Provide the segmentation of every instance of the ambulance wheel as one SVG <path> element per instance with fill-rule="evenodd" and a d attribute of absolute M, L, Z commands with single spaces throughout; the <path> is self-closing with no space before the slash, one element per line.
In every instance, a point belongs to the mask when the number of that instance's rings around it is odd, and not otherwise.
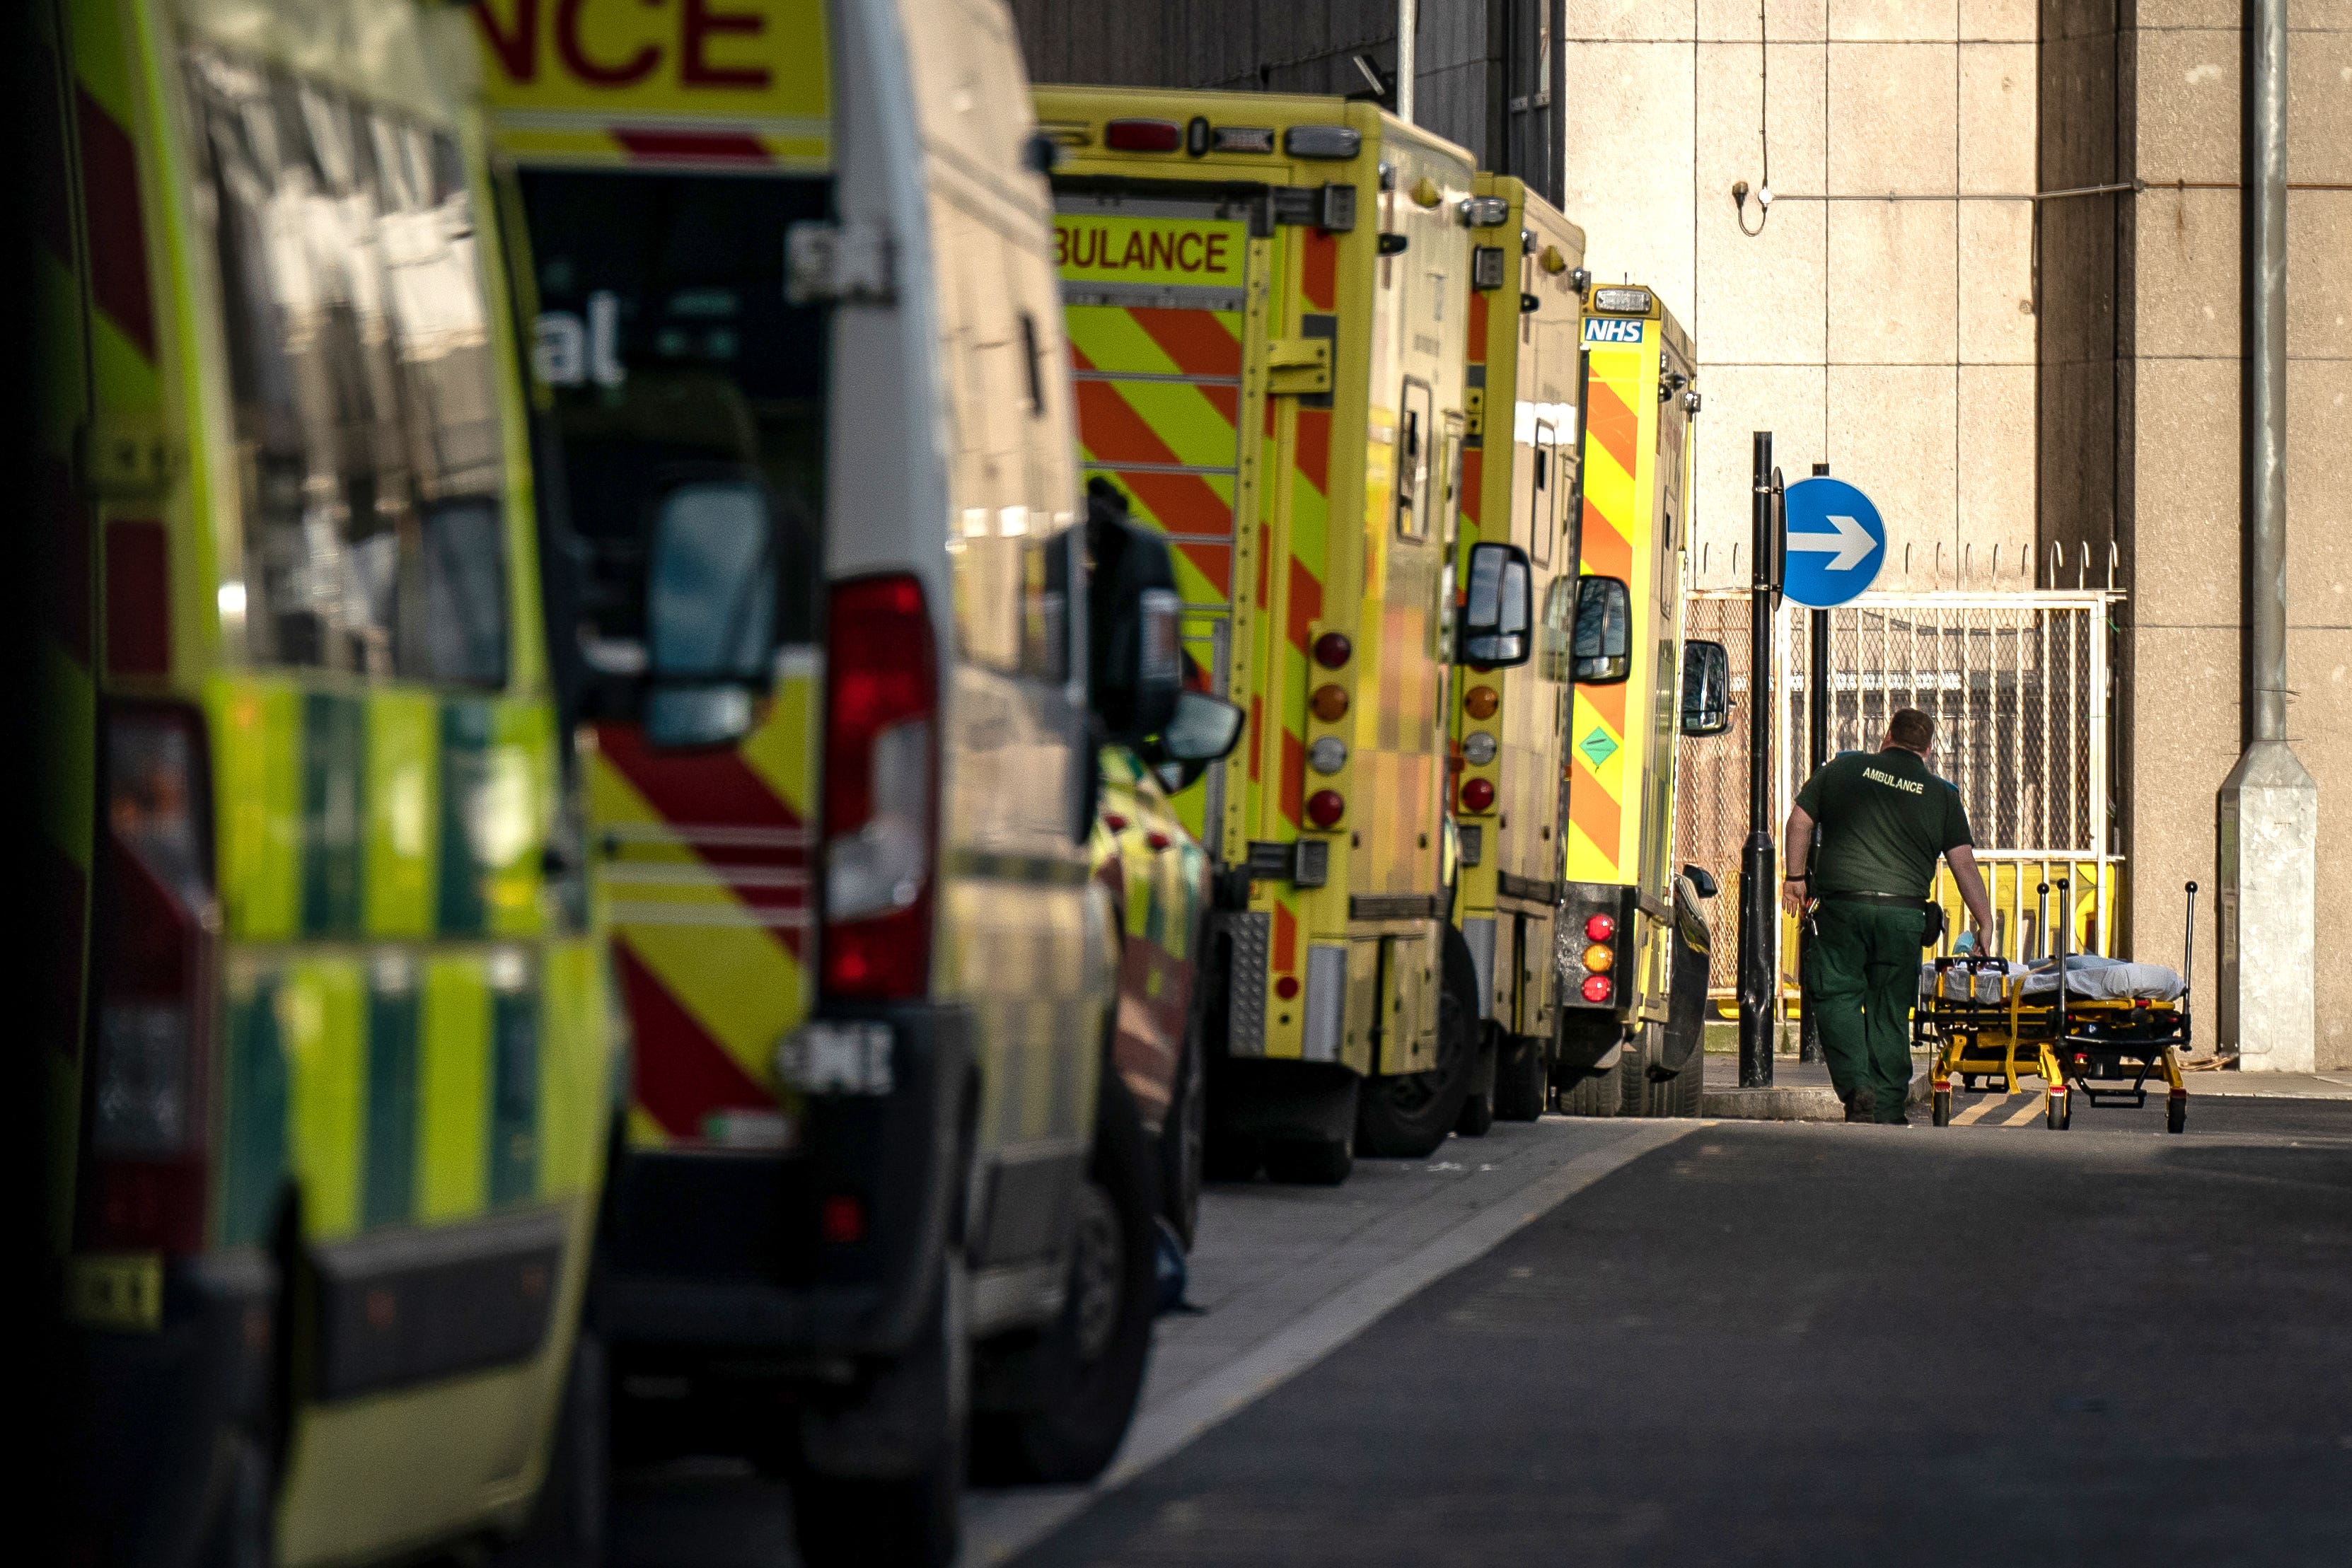
<path fill-rule="evenodd" d="M 1359 1092 L 1356 1150 L 1368 1156 L 1424 1158 L 1442 1145 L 1460 1117 L 1476 1064 L 1475 1009 L 1465 999 L 1475 994 L 1475 970 L 1458 932 L 1445 931 L 1444 983 L 1439 997 L 1437 1029 L 1437 1066 L 1425 1071 L 1365 1078 Z M 1469 973 L 1457 977 L 1456 950 L 1460 953 L 1459 967 Z"/>
<path fill-rule="evenodd" d="M 1676 1081 L 1681 1074 L 1660 1075 L 1655 1064 L 1662 1051 L 1662 1028 L 1655 1024 L 1644 1024 L 1620 1060 L 1618 1072 L 1622 1096 L 1621 1115 L 1659 1119 L 1675 1115 L 1677 1102 Z"/>
<path fill-rule="evenodd" d="M 1017 1408 L 983 1413 L 976 1423 L 974 1452 L 987 1481 L 1082 1485 L 1105 1469 L 1127 1433 L 1140 1393 L 1156 1309 L 1157 1195 L 1152 1150 L 1125 1082 L 1115 1071 L 1102 1074 L 1097 1128 L 1089 1178 L 1079 1190 L 1068 1285 L 1061 1316 L 1028 1356 Z"/>
<path fill-rule="evenodd" d="M 1537 1037 L 1507 1033 L 1499 1035 L 1496 1054 L 1494 1109 L 1496 1119 L 1517 1122 L 1532 1122 L 1539 1118 L 1545 1107 L 1547 1074 L 1541 1041 Z"/>
<path fill-rule="evenodd" d="M 1480 1137 L 1489 1132 L 1497 1115 L 1498 1031 L 1490 1022 L 1473 1025 L 1479 1042 L 1470 1085 L 1454 1130 L 1463 1136 Z"/>
<path fill-rule="evenodd" d="M 1616 1069 L 1588 1070 L 1573 1083 L 1563 1090 L 1560 1096 L 1561 1113 L 1573 1116 L 1611 1117 L 1620 1113 L 1622 1097 Z"/>
<path fill-rule="evenodd" d="M 1685 1119 L 1696 1118 L 1703 1113 L 1705 1084 L 1705 1059 L 1703 1051 L 1694 1051 L 1674 1080 L 1671 1115 Z"/>
<path fill-rule="evenodd" d="M 2169 1099 L 2168 1103 L 2167 1129 L 2169 1134 L 2180 1134 L 2184 1132 L 2186 1124 L 2187 1103 L 2185 1099 Z"/>
<path fill-rule="evenodd" d="M 1265 1164 L 1269 1179 L 1277 1183 L 1304 1186 L 1336 1186 L 1345 1182 L 1352 1171 L 1352 1153 L 1346 1139 L 1322 1140 L 1268 1140 L 1265 1149 Z"/>
<path fill-rule="evenodd" d="M 1261 1146 L 1255 1138 L 1227 1134 L 1211 1134 L 1204 1140 L 1202 1155 L 1202 1172 L 1204 1179 L 1211 1182 L 1247 1182 L 1256 1175 L 1263 1162 Z"/>
<path fill-rule="evenodd" d="M 600 1568 L 605 1560 L 611 1468 L 612 1414 L 607 1396 L 607 1363 L 601 1339 L 584 1326 L 578 1332 L 551 1443 L 548 1469 L 528 1527 L 526 1554 L 580 1568 Z"/>
<path fill-rule="evenodd" d="M 794 1534 L 803 1568 L 863 1568 L 875 1563 L 950 1568 L 960 1550 L 960 1499 L 964 1475 L 970 1403 L 969 1294 L 962 1258 L 950 1247 L 943 1260 L 931 1302 L 915 1343 L 905 1354 L 876 1370 L 839 1404 L 822 1397 L 802 1406 L 799 1456 L 790 1473 Z M 909 1432 L 919 1432 L 921 1450 L 891 1466 L 897 1474 L 876 1479 L 876 1451 L 896 1448 Z"/>
<path fill-rule="evenodd" d="M 1932 1121 L 1934 1125 L 1939 1127 L 1948 1126 L 1951 1121 L 1953 1095 L 1949 1088 L 1934 1091 L 1932 1107 Z"/>
<path fill-rule="evenodd" d="M 277 1561 L 275 1533 L 275 1489 L 269 1458 L 260 1439 L 242 1431 L 231 1439 L 226 1481 L 197 1559 L 202 1568 L 273 1568 Z"/>

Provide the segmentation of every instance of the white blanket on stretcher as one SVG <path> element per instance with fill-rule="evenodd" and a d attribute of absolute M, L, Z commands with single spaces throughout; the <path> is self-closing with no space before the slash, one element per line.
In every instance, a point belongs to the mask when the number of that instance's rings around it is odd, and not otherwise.
<path fill-rule="evenodd" d="M 2168 1001 L 2179 998 L 2187 988 L 2180 975 L 2166 967 L 2077 954 L 2066 958 L 2068 997 L 2104 1000 L 2139 999 Z M 2045 959 L 2031 965 L 2012 961 L 2005 966 L 2005 974 L 1980 969 L 1973 975 L 1974 992 L 1979 1001 L 1996 1002 L 2005 1000 L 2008 980 L 2022 977 L 2024 995 L 2047 997 L 2056 992 L 2057 976 L 2054 961 Z M 1970 972 L 1955 967 L 1945 972 L 1944 997 L 1953 999 L 1965 998 Z M 1923 997 L 1935 994 L 1937 971 L 1931 962 L 1922 966 L 1921 990 Z"/>

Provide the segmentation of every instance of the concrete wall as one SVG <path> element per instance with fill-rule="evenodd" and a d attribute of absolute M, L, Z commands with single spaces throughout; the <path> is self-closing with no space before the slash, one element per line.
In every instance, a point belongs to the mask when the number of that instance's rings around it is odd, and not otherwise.
<path fill-rule="evenodd" d="M 2212 931 L 2216 791 L 2240 749 L 2241 120 L 2242 7 L 2238 0 L 2145 0 L 2113 35 L 2120 167 L 2148 185 L 2128 202 L 2118 226 L 2116 529 L 2133 591 L 2125 612 L 2122 787 L 2138 915 L 2135 944 L 2159 956 L 2179 951 L 2182 883 L 2199 880 L 2200 933 Z M 2304 0 L 2290 6 L 2289 181 L 2289 195 L 2288 452 L 2290 738 L 2319 785 L 2317 1060 L 2322 1068 L 2352 1066 L 2352 4 Z M 2198 985 L 2211 996 L 2210 943 L 2202 935 Z"/>
<path fill-rule="evenodd" d="M 1772 428 L 1782 469 L 1799 477 L 1820 459 L 1874 495 L 1889 523 L 1892 549 L 1883 587 L 1955 587 L 1965 558 L 1979 586 L 1990 582 L 1995 547 L 2012 583 L 2034 538 L 2036 402 L 2031 203 L 2035 170 L 2037 19 L 2032 0 L 1768 0 L 1762 23 L 1753 0 L 1571 0 L 1568 9 L 1568 211 L 1587 228 L 1595 277 L 1650 280 L 1694 331 L 1704 371 L 1696 514 L 1703 587 L 1745 580 L 1750 431 Z M 1745 226 L 1756 230 L 1768 149 L 1775 204 L 1759 235 L 1743 235 L 1730 187 L 1740 179 L 1751 187 Z"/>

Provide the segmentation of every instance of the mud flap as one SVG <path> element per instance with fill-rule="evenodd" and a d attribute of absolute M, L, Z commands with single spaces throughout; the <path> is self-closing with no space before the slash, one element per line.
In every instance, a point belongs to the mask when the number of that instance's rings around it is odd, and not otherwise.
<path fill-rule="evenodd" d="M 1654 1071 L 1662 1077 L 1676 1074 L 1701 1050 L 1711 973 L 1711 932 L 1696 890 L 1687 875 L 1677 877 L 1675 887 L 1675 915 L 1670 970 L 1668 1015 Z"/>

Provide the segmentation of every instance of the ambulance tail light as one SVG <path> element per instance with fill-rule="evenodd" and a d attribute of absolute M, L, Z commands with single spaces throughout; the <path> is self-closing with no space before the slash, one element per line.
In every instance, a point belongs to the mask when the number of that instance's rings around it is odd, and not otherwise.
<path fill-rule="evenodd" d="M 1586 1003 L 1601 1004 L 1611 1001 L 1613 994 L 1612 981 L 1606 975 L 1591 975 L 1581 983 L 1580 993 Z"/>
<path fill-rule="evenodd" d="M 936 863 L 938 679 L 933 634 L 920 581 L 909 574 L 891 574 L 849 580 L 835 587 L 830 603 L 823 804 L 825 864 L 821 974 L 827 997 L 861 999 L 916 999 L 928 993 Z"/>
<path fill-rule="evenodd" d="M 1183 130 L 1176 122 L 1145 119 L 1113 120 L 1106 126 L 1105 141 L 1109 150 L 1147 152 L 1174 152 L 1183 145 Z"/>
<path fill-rule="evenodd" d="M 83 1243 L 96 1249 L 191 1253 L 203 1249 L 210 1186 L 211 1111 L 219 919 L 211 860 L 212 831 L 205 727 L 198 709 L 173 704 L 119 704 L 106 710 L 101 761 L 105 823 L 97 845 L 87 1176 L 81 1228 Z"/>

